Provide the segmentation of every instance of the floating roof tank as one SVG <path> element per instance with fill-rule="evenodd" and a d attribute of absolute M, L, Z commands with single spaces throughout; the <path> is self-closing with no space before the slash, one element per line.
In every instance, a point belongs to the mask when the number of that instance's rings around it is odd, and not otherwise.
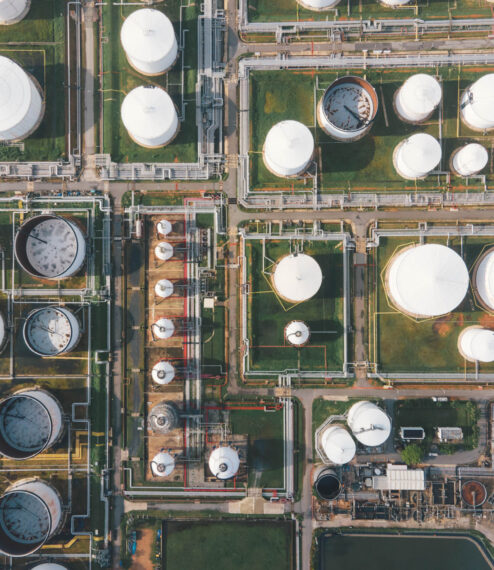
<path fill-rule="evenodd" d="M 162 298 L 167 298 L 172 295 L 174 291 L 174 287 L 172 282 L 167 279 L 160 279 L 155 285 L 155 295 Z"/>
<path fill-rule="evenodd" d="M 459 336 L 458 341 L 458 348 L 463 357 L 467 360 L 473 362 L 494 362 L 494 331 L 477 326 L 472 326 L 463 330 Z"/>
<path fill-rule="evenodd" d="M 153 366 L 151 373 L 153 381 L 157 384 L 161 385 L 165 385 L 170 383 L 174 378 L 176 373 L 175 368 L 169 361 L 161 360 Z"/>
<path fill-rule="evenodd" d="M 487 310 L 494 311 L 494 248 L 490 248 L 478 261 L 474 270 L 474 283 L 475 291 L 480 302 Z"/>
<path fill-rule="evenodd" d="M 155 255 L 159 260 L 164 261 L 169 260 L 173 256 L 174 250 L 172 245 L 168 242 L 163 241 L 156 246 L 154 251 Z"/>
<path fill-rule="evenodd" d="M 151 470 L 153 475 L 157 477 L 165 477 L 170 475 L 173 471 L 175 467 L 175 461 L 172 455 L 166 452 L 161 451 L 157 454 L 156 454 L 151 462 Z"/>
<path fill-rule="evenodd" d="M 31 311 L 26 318 L 23 328 L 23 335 L 25 343 L 31 351 L 40 356 L 56 356 L 70 351 L 76 347 L 81 335 L 81 331 L 79 321 L 71 311 L 63 307 L 49 306 Z"/>
<path fill-rule="evenodd" d="M 468 270 L 462 258 L 451 248 L 438 244 L 426 244 L 408 247 L 398 252 L 391 260 L 386 271 L 386 289 L 392 301 L 401 312 L 416 317 L 434 317 L 448 313 L 456 308 L 463 300 L 467 292 L 469 284 L 469 275 Z"/>
<path fill-rule="evenodd" d="M 277 264 L 272 278 L 275 290 L 281 297 L 291 302 L 300 302 L 308 300 L 318 292 L 322 283 L 322 271 L 317 261 L 312 257 L 306 254 L 300 253 L 284 256 Z"/>
<path fill-rule="evenodd" d="M 8 488 L 0 499 L 0 551 L 9 556 L 18 557 L 30 555 L 39 549 L 56 531 L 62 519 L 62 507 L 60 497 L 52 486 L 40 480 L 21 480 Z"/>
<path fill-rule="evenodd" d="M 314 141 L 313 136 L 309 129 L 303 124 L 297 121 L 291 120 L 284 120 L 274 125 L 269 131 L 266 137 L 263 149 L 263 157 L 266 167 L 275 175 L 281 177 L 288 177 L 297 176 L 305 172 L 312 158 L 314 150 Z"/>
<path fill-rule="evenodd" d="M 169 338 L 174 335 L 175 330 L 175 326 L 172 320 L 165 318 L 161 318 L 152 325 L 152 332 L 153 336 L 159 339 L 165 339 Z"/>
<path fill-rule="evenodd" d="M 46 391 L 40 390 L 27 390 L 16 393 L 0 402 L 0 453 L 10 459 L 23 460 L 33 457 L 52 446 L 60 438 L 63 428 L 62 409 L 57 399 Z"/>
<path fill-rule="evenodd" d="M 467 126 L 474 130 L 479 131 L 489 130 L 494 128 L 494 72 L 483 76 L 467 88 L 463 94 L 460 101 L 460 114 L 463 121 Z"/>
<path fill-rule="evenodd" d="M 419 123 L 427 120 L 438 106 L 442 97 L 442 89 L 438 80 L 434 76 L 427 74 L 421 73 L 410 76 L 395 93 L 394 102 L 395 109 L 399 118 L 406 122 L 413 123 Z"/>
<path fill-rule="evenodd" d="M 161 402 L 152 408 L 149 414 L 148 421 L 149 428 L 156 433 L 167 433 L 178 427 L 179 421 L 179 415 L 177 409 L 173 403 Z"/>
<path fill-rule="evenodd" d="M 385 412 L 372 402 L 362 401 L 353 405 L 349 410 L 347 419 L 348 425 L 359 442 L 366 446 L 372 447 L 381 445 L 389 438 L 391 431 L 391 421 Z"/>
<path fill-rule="evenodd" d="M 340 0 L 297 0 L 301 6 L 309 10 L 318 11 L 322 11 L 330 9 L 334 7 L 339 4 Z"/>
<path fill-rule="evenodd" d="M 0 56 L 0 141 L 18 141 L 26 138 L 36 130 L 41 122 L 44 112 L 44 105 L 41 92 L 34 79 L 16 63 L 7 57 Z"/>
<path fill-rule="evenodd" d="M 179 123 L 176 108 L 169 94 L 163 88 L 152 85 L 138 86 L 127 94 L 122 104 L 121 111 L 122 121 L 131 139 L 141 146 L 148 148 L 160 148 L 171 142 L 179 130 Z"/>
<path fill-rule="evenodd" d="M 365 136 L 371 128 L 378 109 L 378 100 L 376 92 L 370 83 L 362 78 L 354 76 L 345 76 L 334 81 L 327 89 L 317 105 L 317 118 L 319 125 L 325 133 L 337 140 L 345 142 L 353 142 Z"/>
<path fill-rule="evenodd" d="M 17 23 L 25 17 L 29 11 L 31 2 L 31 0 L 0 0 L 0 25 L 8 25 Z"/>
<path fill-rule="evenodd" d="M 286 341 L 293 345 L 297 346 L 301 346 L 306 344 L 310 337 L 310 330 L 306 323 L 302 321 L 291 321 L 285 326 L 284 333 Z"/>
<path fill-rule="evenodd" d="M 440 144 L 434 137 L 426 133 L 418 133 L 410 136 L 399 143 L 395 148 L 393 155 L 393 161 L 396 172 L 402 177 L 406 179 L 417 179 L 424 178 L 437 167 L 440 162 L 442 156 L 442 152 Z"/>
<path fill-rule="evenodd" d="M 178 48 L 173 25 L 168 17 L 159 10 L 145 8 L 137 10 L 128 16 L 121 27 L 121 43 L 131 66 L 141 73 L 147 75 L 158 75 L 163 73 L 173 65 L 178 55 Z"/>
<path fill-rule="evenodd" d="M 489 156 L 487 149 L 479 143 L 469 143 L 454 151 L 451 158 L 451 167 L 455 175 L 466 177 L 478 174 L 482 170 L 484 169 L 488 162 Z"/>
<path fill-rule="evenodd" d="M 156 225 L 156 229 L 158 233 L 159 234 L 165 236 L 172 232 L 172 226 L 171 222 L 166 219 L 161 219 Z"/>
<path fill-rule="evenodd" d="M 209 468 L 212 474 L 217 478 L 221 480 L 229 479 L 235 476 L 238 471 L 240 465 L 240 461 L 238 453 L 236 450 L 229 446 L 222 446 L 213 450 L 209 459 Z"/>
<path fill-rule="evenodd" d="M 72 276 L 80 270 L 84 262 L 86 254 L 86 243 L 82 232 L 78 225 L 68 219 L 53 215 L 40 215 L 29 219 L 20 227 L 15 238 L 15 255 L 22 268 L 35 277 L 47 279 L 60 279 Z"/>
<path fill-rule="evenodd" d="M 356 446 L 354 440 L 347 430 L 340 426 L 334 425 L 329 425 L 324 431 L 321 437 L 321 445 L 327 458 L 333 463 L 341 465 L 350 462 L 356 454 Z"/>

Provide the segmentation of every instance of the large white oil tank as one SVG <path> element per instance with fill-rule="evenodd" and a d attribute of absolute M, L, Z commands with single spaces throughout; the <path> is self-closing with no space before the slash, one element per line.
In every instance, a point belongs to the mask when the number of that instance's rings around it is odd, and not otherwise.
<path fill-rule="evenodd" d="M 167 298 L 173 294 L 174 290 L 174 286 L 172 282 L 167 279 L 160 279 L 155 285 L 155 296 L 162 298 Z"/>
<path fill-rule="evenodd" d="M 41 564 L 36 566 L 31 569 L 32 570 L 66 570 L 68 569 L 64 566 L 54 563 L 43 563 Z"/>
<path fill-rule="evenodd" d="M 159 385 L 166 385 L 170 383 L 174 378 L 176 374 L 175 368 L 169 361 L 165 360 L 159 360 L 153 367 L 151 372 L 152 378 L 155 383 Z"/>
<path fill-rule="evenodd" d="M 302 253 L 286 255 L 277 263 L 272 278 L 273 284 L 276 291 L 281 297 L 291 302 L 300 302 L 308 300 L 317 293 L 322 283 L 322 272 L 319 264 L 313 257 Z"/>
<path fill-rule="evenodd" d="M 378 110 L 378 99 L 375 90 L 367 80 L 356 76 L 346 76 L 337 79 L 328 87 L 319 102 L 317 108 L 317 120 L 322 130 L 335 139 L 344 142 L 353 142 L 365 136 L 371 128 Z"/>
<path fill-rule="evenodd" d="M 410 136 L 399 143 L 394 150 L 393 161 L 396 172 L 405 179 L 417 179 L 424 178 L 439 165 L 442 155 L 441 145 L 434 137 L 426 133 L 418 133 Z"/>
<path fill-rule="evenodd" d="M 366 401 L 360 401 L 352 406 L 348 412 L 347 423 L 356 439 L 365 446 L 373 447 L 381 445 L 387 440 L 391 432 L 391 423 L 390 419 L 384 411 L 372 402 Z"/>
<path fill-rule="evenodd" d="M 308 341 L 310 337 L 310 330 L 308 326 L 305 322 L 301 321 L 295 321 L 295 320 L 288 323 L 285 328 L 284 331 L 285 340 L 289 343 L 295 346 L 301 346 L 305 345 Z"/>
<path fill-rule="evenodd" d="M 170 143 L 178 132 L 179 124 L 176 108 L 169 94 L 163 88 L 152 85 L 138 86 L 128 93 L 121 106 L 121 115 L 122 121 L 131 139 L 141 146 L 148 148 L 160 148 Z"/>
<path fill-rule="evenodd" d="M 494 72 L 483 76 L 465 90 L 460 100 L 460 114 L 461 118 L 466 125 L 472 129 L 478 131 L 486 131 L 494 128 Z"/>
<path fill-rule="evenodd" d="M 458 149 L 453 152 L 450 163 L 453 171 L 456 175 L 464 177 L 472 176 L 477 174 L 485 168 L 488 162 L 489 157 L 487 149 L 483 145 L 476 143 L 469 143 Z"/>
<path fill-rule="evenodd" d="M 427 74 L 421 73 L 410 76 L 395 93 L 394 102 L 395 109 L 400 119 L 406 122 L 413 123 L 419 123 L 427 120 L 438 106 L 442 97 L 442 89 L 438 80 L 434 76 Z"/>
<path fill-rule="evenodd" d="M 469 273 L 464 261 L 455 251 L 448 247 L 438 244 L 426 244 L 406 248 L 398 252 L 389 262 L 386 273 L 386 290 L 392 302 L 401 312 L 417 318 L 435 317 L 451 312 L 463 301 L 469 286 Z"/>
<path fill-rule="evenodd" d="M 321 445 L 328 460 L 335 464 L 341 465 L 350 462 L 356 454 L 356 444 L 352 437 L 346 429 L 340 426 L 334 425 L 329 425 L 324 431 L 321 437 Z"/>
<path fill-rule="evenodd" d="M 489 311 L 494 311 L 494 248 L 487 250 L 477 263 L 474 272 L 474 290 L 481 304 Z"/>
<path fill-rule="evenodd" d="M 16 141 L 24 139 L 34 132 L 41 122 L 44 112 L 44 105 L 40 91 L 33 78 L 16 63 L 7 57 L 0 56 L 0 141 Z"/>
<path fill-rule="evenodd" d="M 28 314 L 24 323 L 23 330 L 23 337 L 26 344 L 31 351 L 40 356 L 47 357 L 51 357 L 66 353 L 75 348 L 81 336 L 81 331 L 79 321 L 71 311 L 63 307 L 52 306 L 48 306 L 39 309 L 35 309 Z"/>
<path fill-rule="evenodd" d="M 266 137 L 263 149 L 263 157 L 266 167 L 275 175 L 281 177 L 290 177 L 297 176 L 305 172 L 312 158 L 314 150 L 314 141 L 313 136 L 309 129 L 303 124 L 297 121 L 291 120 L 284 120 L 274 125 L 269 131 Z"/>
<path fill-rule="evenodd" d="M 340 0 L 297 0 L 300 4 L 300 5 L 309 10 L 318 11 L 322 11 L 334 8 L 335 6 L 339 4 Z"/>
<path fill-rule="evenodd" d="M 17 23 L 25 17 L 29 11 L 31 3 L 31 0 L 0 0 L 0 25 L 9 25 Z"/>
<path fill-rule="evenodd" d="M 76 274 L 81 268 L 84 262 L 86 254 L 86 244 L 84 236 L 78 225 L 69 219 L 53 215 L 46 215 L 42 214 L 29 219 L 20 227 L 16 235 L 14 248 L 17 260 L 24 270 L 36 277 L 46 279 L 62 279 Z"/>
<path fill-rule="evenodd" d="M 37 551 L 57 530 L 62 519 L 62 506 L 60 498 L 57 492 L 52 486 L 41 480 L 21 480 L 7 489 L 0 499 L 0 552 L 13 557 L 21 557 L 29 555 Z"/>
<path fill-rule="evenodd" d="M 394 8 L 408 4 L 411 0 L 379 0 L 383 5 Z"/>
<path fill-rule="evenodd" d="M 167 452 L 161 451 L 155 455 L 151 462 L 151 468 L 152 474 L 156 477 L 165 477 L 170 475 L 174 471 L 175 465 L 175 460 L 172 455 Z"/>
<path fill-rule="evenodd" d="M 148 420 L 148 426 L 151 432 L 165 434 L 177 428 L 179 423 L 179 415 L 177 409 L 173 403 L 165 402 L 161 402 L 153 407 L 149 413 Z"/>
<path fill-rule="evenodd" d="M 212 450 L 209 460 L 209 468 L 212 474 L 217 478 L 221 480 L 229 479 L 233 477 L 237 474 L 240 464 L 240 459 L 237 450 L 229 446 L 221 446 Z"/>
<path fill-rule="evenodd" d="M 62 407 L 54 396 L 43 390 L 25 390 L 16 393 L 0 402 L 0 454 L 12 459 L 23 460 L 33 457 L 52 446 L 60 438 L 63 428 Z"/>
<path fill-rule="evenodd" d="M 174 64 L 178 54 L 178 47 L 173 26 L 169 18 L 159 10 L 145 8 L 137 10 L 128 16 L 121 27 L 121 43 L 129 62 L 137 71 L 146 75 L 158 75 L 165 72 Z"/>
<path fill-rule="evenodd" d="M 173 257 L 174 250 L 172 245 L 168 242 L 162 241 L 156 245 L 154 252 L 157 259 L 161 261 L 166 261 Z"/>
<path fill-rule="evenodd" d="M 458 347 L 459 351 L 466 360 L 473 362 L 482 362 L 486 363 L 494 361 L 494 331 L 477 326 L 472 326 L 463 330 L 458 339 Z"/>
<path fill-rule="evenodd" d="M 159 318 L 151 327 L 152 333 L 154 337 L 161 340 L 170 338 L 174 334 L 175 330 L 175 326 L 172 320 L 167 318 Z"/>

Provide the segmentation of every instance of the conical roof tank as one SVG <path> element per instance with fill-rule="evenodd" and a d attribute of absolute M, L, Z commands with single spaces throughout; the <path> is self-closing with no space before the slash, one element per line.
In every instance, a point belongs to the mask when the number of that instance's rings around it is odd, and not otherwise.
<path fill-rule="evenodd" d="M 281 177 L 290 177 L 302 174 L 307 168 L 311 160 L 314 150 L 314 140 L 312 134 L 308 128 L 300 122 L 292 120 L 286 120 L 278 123 L 271 128 L 266 137 L 263 150 L 263 156 L 266 167 L 275 175 Z"/>
<path fill-rule="evenodd" d="M 451 158 L 451 165 L 453 172 L 459 176 L 466 177 L 476 175 L 486 167 L 489 157 L 487 149 L 479 143 L 469 143 L 460 148 L 455 150 Z"/>
<path fill-rule="evenodd" d="M 330 425 L 323 433 L 321 437 L 321 445 L 326 456 L 332 463 L 342 465 L 351 461 L 355 455 L 356 451 L 356 446 L 353 439 L 346 429 L 340 426 L 332 426 Z"/>
<path fill-rule="evenodd" d="M 362 401 L 353 405 L 349 410 L 347 419 L 348 425 L 359 442 L 365 446 L 373 447 L 381 445 L 387 440 L 391 432 L 391 421 L 384 411 L 372 402 Z"/>
<path fill-rule="evenodd" d="M 179 129 L 178 116 L 172 99 L 164 89 L 151 85 L 137 87 L 129 92 L 122 103 L 121 112 L 122 121 L 132 140 L 141 146 L 148 148 L 157 148 L 165 146 L 172 141 Z"/>
<path fill-rule="evenodd" d="M 280 259 L 276 265 L 272 280 L 275 289 L 279 296 L 291 302 L 300 302 L 308 300 L 316 294 L 320 288 L 322 283 L 322 272 L 319 264 L 313 257 L 303 253 L 287 255 Z"/>
<path fill-rule="evenodd" d="M 0 56 L 0 141 L 17 141 L 27 138 L 40 125 L 44 112 L 44 103 L 33 78 L 16 63 L 7 57 Z"/>
<path fill-rule="evenodd" d="M 459 351 L 466 360 L 473 362 L 482 362 L 486 363 L 494 361 L 494 331 L 477 326 L 473 326 L 465 329 L 460 335 L 458 339 L 458 347 Z"/>
<path fill-rule="evenodd" d="M 137 71 L 146 75 L 158 75 L 165 72 L 174 64 L 178 54 L 178 48 L 173 26 L 169 18 L 159 10 L 144 8 L 135 11 L 126 18 L 121 29 L 121 43 L 129 62 Z"/>
<path fill-rule="evenodd" d="M 424 178 L 438 166 L 441 160 L 442 152 L 439 142 L 431 135 L 424 133 L 417 133 L 401 141 L 395 148 L 393 156 L 393 161 L 396 172 L 405 179 L 419 179 Z"/>
<path fill-rule="evenodd" d="M 340 3 L 340 0 L 297 0 L 301 6 L 309 10 L 316 11 L 322 11 L 332 9 Z"/>
<path fill-rule="evenodd" d="M 442 89 L 438 80 L 431 75 L 421 73 L 409 77 L 397 91 L 394 100 L 395 109 L 400 119 L 410 123 L 419 123 L 428 119 L 440 103 L 442 96 Z"/>
<path fill-rule="evenodd" d="M 25 17 L 29 11 L 31 3 L 31 0 L 0 0 L 0 25 L 9 25 L 17 23 Z"/>
<path fill-rule="evenodd" d="M 212 474 L 217 478 L 221 480 L 229 479 L 235 476 L 238 471 L 240 465 L 240 461 L 238 453 L 236 450 L 229 446 L 223 446 L 215 449 L 212 452 L 209 459 L 209 468 Z"/>
<path fill-rule="evenodd" d="M 467 88 L 463 94 L 460 101 L 460 117 L 467 126 L 476 131 L 486 131 L 494 128 L 494 72 L 483 76 Z"/>

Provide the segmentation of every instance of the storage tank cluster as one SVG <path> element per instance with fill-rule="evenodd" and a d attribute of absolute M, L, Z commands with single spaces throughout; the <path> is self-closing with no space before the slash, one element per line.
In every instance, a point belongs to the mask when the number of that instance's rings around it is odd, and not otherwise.
<path fill-rule="evenodd" d="M 178 58 L 178 46 L 173 26 L 169 18 L 161 11 L 149 8 L 135 10 L 126 18 L 121 29 L 121 43 L 129 63 L 137 72 L 147 76 L 158 76 L 169 70 Z M 121 106 L 121 115 L 122 121 L 131 139 L 139 145 L 148 148 L 160 148 L 170 143 L 175 137 L 179 129 L 178 115 L 174 104 L 168 93 L 161 87 L 149 84 L 136 87 L 127 94 Z"/>

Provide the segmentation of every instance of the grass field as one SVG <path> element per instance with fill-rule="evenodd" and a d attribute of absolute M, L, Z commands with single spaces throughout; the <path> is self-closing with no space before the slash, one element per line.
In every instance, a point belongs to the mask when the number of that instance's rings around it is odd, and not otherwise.
<path fill-rule="evenodd" d="M 315 257 L 321 267 L 323 275 L 323 283 L 318 293 L 310 300 L 297 304 L 291 304 L 280 299 L 273 290 L 270 277 L 262 272 L 262 243 L 256 240 L 248 240 L 246 244 L 246 253 L 250 293 L 248 297 L 248 324 L 250 344 L 250 368 L 254 370 L 276 371 L 289 369 L 307 371 L 336 371 L 342 368 L 344 358 L 343 349 L 343 309 L 344 305 L 343 282 L 343 255 L 340 243 L 331 241 L 304 241 L 304 252 Z M 291 320 L 304 320 L 311 330 L 311 337 L 308 344 L 299 348 L 287 345 L 284 339 L 284 328 Z M 290 252 L 290 241 L 273 239 L 266 243 L 266 268 L 268 272 L 273 270 L 273 263 Z"/>
<path fill-rule="evenodd" d="M 457 349 L 458 337 L 462 330 L 468 326 L 479 324 L 488 328 L 494 328 L 494 317 L 479 309 L 470 289 L 462 303 L 453 311 L 447 315 L 436 318 L 417 320 L 399 313 L 388 301 L 383 285 L 383 271 L 396 249 L 411 243 L 417 243 L 417 239 L 388 237 L 381 239 L 380 246 L 369 254 L 369 281 L 370 300 L 369 321 L 370 339 L 370 359 L 377 363 L 379 372 L 414 372 L 418 373 L 429 372 L 472 373 L 476 370 L 474 364 L 466 362 Z M 459 237 L 451 237 L 448 244 L 447 238 L 425 239 L 426 243 L 438 243 L 447 244 L 459 253 L 463 250 L 463 258 L 470 270 L 485 248 L 494 245 L 494 239 L 470 237 L 464 238 L 462 247 Z M 479 372 L 492 372 L 494 368 L 493 364 L 480 363 Z"/>
<path fill-rule="evenodd" d="M 246 521 L 231 520 L 214 522 L 164 522 L 164 559 L 163 567 L 167 570 L 225 570 L 291 570 L 294 566 L 294 548 L 293 523 L 283 521 Z"/>
<path fill-rule="evenodd" d="M 197 18 L 199 11 L 198 4 L 184 4 L 182 30 L 185 31 L 184 78 L 185 120 L 180 125 L 180 131 L 172 143 L 165 148 L 157 149 L 145 149 L 131 140 L 120 118 L 120 109 L 125 95 L 137 86 L 151 84 L 163 87 L 173 99 L 180 117 L 182 104 L 181 87 L 181 61 L 180 57 L 170 71 L 163 75 L 155 77 L 149 77 L 138 73 L 129 64 L 120 42 L 120 28 L 126 17 L 139 7 L 133 6 L 127 7 L 110 3 L 102 7 L 103 37 L 108 39 L 103 44 L 103 91 L 101 95 L 103 110 L 103 145 L 102 152 L 110 154 L 113 160 L 119 162 L 195 162 L 197 158 L 197 138 L 195 92 L 197 60 Z M 173 22 L 177 39 L 180 31 L 180 0 L 171 0 L 165 4 L 154 4 L 153 9 L 162 10 Z"/>
<path fill-rule="evenodd" d="M 313 134 L 316 146 L 314 159 L 318 164 L 320 192 L 373 191 L 383 191 L 446 190 L 446 176 L 432 176 L 416 182 L 403 180 L 395 171 L 392 161 L 393 150 L 400 141 L 415 132 L 426 132 L 439 138 L 439 115 L 437 111 L 427 123 L 418 126 L 408 125 L 399 120 L 393 109 L 393 95 L 407 77 L 417 72 L 436 73 L 441 77 L 443 85 L 443 114 L 442 127 L 443 151 L 442 170 L 448 169 L 449 158 L 453 149 L 470 140 L 477 140 L 490 148 L 494 140 L 493 136 L 485 136 L 468 130 L 458 119 L 458 100 L 461 92 L 475 79 L 492 70 L 488 68 L 474 69 L 449 67 L 437 69 L 369 70 L 365 73 L 358 70 L 339 71 L 339 75 L 364 75 L 373 85 L 378 95 L 380 107 L 374 124 L 369 134 L 359 141 L 351 143 L 344 143 L 333 140 L 318 127 L 315 115 L 315 107 L 326 89 L 338 76 L 338 72 L 314 71 L 256 71 L 251 73 L 250 88 L 250 111 L 251 133 L 250 160 L 251 190 L 310 190 L 312 184 L 306 179 L 285 179 L 274 176 L 265 168 L 262 156 L 262 149 L 267 132 L 273 125 L 282 120 L 291 119 L 300 121 L 308 126 Z M 464 179 L 452 177 L 450 190 L 464 191 L 466 183 Z M 471 180 L 468 187 L 470 191 L 482 190 L 479 181 Z M 488 183 L 494 181 L 491 164 L 486 172 Z"/>

